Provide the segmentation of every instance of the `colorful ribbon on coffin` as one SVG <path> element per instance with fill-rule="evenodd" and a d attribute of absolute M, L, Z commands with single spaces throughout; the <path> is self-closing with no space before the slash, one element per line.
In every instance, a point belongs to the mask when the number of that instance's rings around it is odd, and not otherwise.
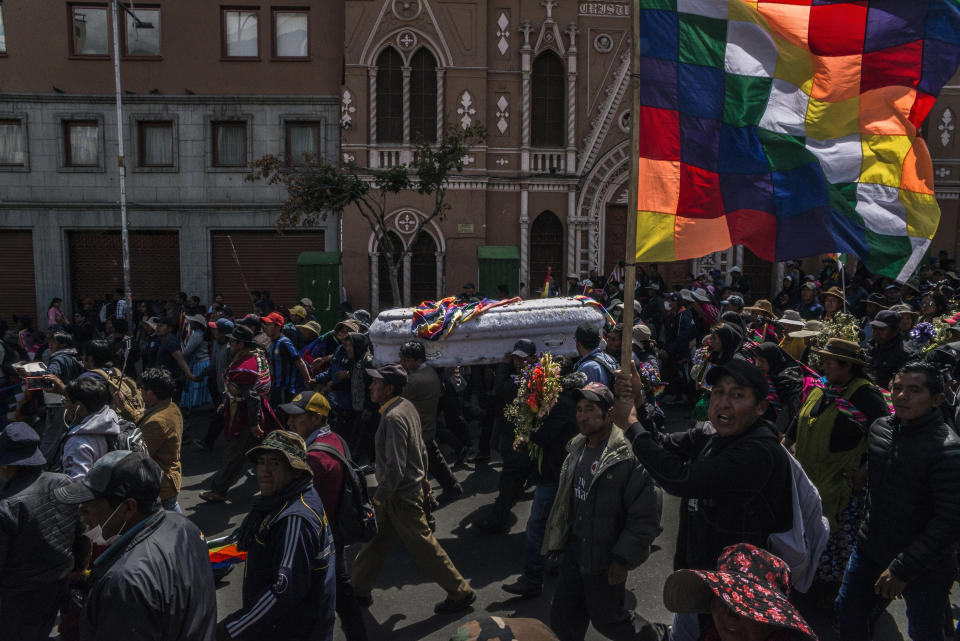
<path fill-rule="evenodd" d="M 486 298 L 476 301 L 461 301 L 456 297 L 448 297 L 437 301 L 425 301 L 416 307 L 413 315 L 412 332 L 420 338 L 428 340 L 438 340 L 447 336 L 458 326 L 477 317 L 482 313 L 496 307 L 523 301 L 520 297 L 501 300 L 491 300 Z"/>

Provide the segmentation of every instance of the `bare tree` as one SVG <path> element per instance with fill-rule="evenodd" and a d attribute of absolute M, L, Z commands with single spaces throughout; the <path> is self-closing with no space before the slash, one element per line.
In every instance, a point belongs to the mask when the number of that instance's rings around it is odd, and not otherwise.
<path fill-rule="evenodd" d="M 394 304 L 401 304 L 399 277 L 406 251 L 387 228 L 388 198 L 406 190 L 432 197 L 433 207 L 418 223 L 411 237 L 416 239 L 424 226 L 434 219 L 442 220 L 450 206 L 445 200 L 448 188 L 447 179 L 453 172 L 462 173 L 469 147 L 485 140 L 485 129 L 476 123 L 466 128 L 452 125 L 436 144 L 420 140 L 415 146 L 412 162 L 408 165 L 372 170 L 360 168 L 352 163 L 345 166 L 334 165 L 306 153 L 302 159 L 288 159 L 281 155 L 266 155 L 252 162 L 253 173 L 246 178 L 250 181 L 262 180 L 269 185 L 283 184 L 288 194 L 277 222 L 278 228 L 309 227 L 325 221 L 329 214 L 341 214 L 352 206 L 361 214 L 376 237 L 380 238 L 386 259 Z"/>

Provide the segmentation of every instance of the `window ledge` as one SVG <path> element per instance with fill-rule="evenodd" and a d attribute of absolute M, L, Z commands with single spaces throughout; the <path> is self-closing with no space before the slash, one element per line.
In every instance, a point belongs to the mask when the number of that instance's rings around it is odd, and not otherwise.
<path fill-rule="evenodd" d="M 230 56 L 221 56 L 220 60 L 224 62 L 257 62 L 261 61 L 261 56 L 252 57 Z"/>
<path fill-rule="evenodd" d="M 252 173 L 252 168 L 244 166 L 226 167 L 209 166 L 204 169 L 208 173 Z"/>
<path fill-rule="evenodd" d="M 57 173 L 105 173 L 105 168 L 102 166 L 62 166 L 57 169 Z"/>
<path fill-rule="evenodd" d="M 146 167 L 139 167 L 139 166 L 132 169 L 133 173 L 142 173 L 146 174 L 155 173 L 178 173 L 180 169 L 176 166 Z"/>
<path fill-rule="evenodd" d="M 269 59 L 273 62 L 312 62 L 312 57 L 309 56 L 305 57 L 293 57 L 277 56 L 273 56 Z"/>
<path fill-rule="evenodd" d="M 128 61 L 132 62 L 141 61 L 161 61 L 164 59 L 162 55 L 121 55 L 121 61 Z"/>
<path fill-rule="evenodd" d="M 30 168 L 28 164 L 23 164 L 21 165 L 0 165 L 0 172 L 26 173 L 30 172 Z"/>
<path fill-rule="evenodd" d="M 79 55 L 73 54 L 67 57 L 68 59 L 73 60 L 102 61 L 109 61 L 112 57 L 109 55 Z"/>

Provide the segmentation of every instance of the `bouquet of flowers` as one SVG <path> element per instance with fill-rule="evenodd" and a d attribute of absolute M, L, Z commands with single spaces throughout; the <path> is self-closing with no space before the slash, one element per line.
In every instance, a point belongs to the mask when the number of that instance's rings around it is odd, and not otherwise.
<path fill-rule="evenodd" d="M 829 339 L 836 338 L 854 342 L 859 344 L 862 340 L 862 333 L 857 319 L 848 313 L 837 313 L 832 319 L 825 321 L 821 333 L 813 339 L 813 347 L 820 350 L 824 348 Z M 811 353 L 810 358 L 810 366 L 819 371 L 821 367 L 819 354 Z"/>
<path fill-rule="evenodd" d="M 550 353 L 544 353 L 537 362 L 526 367 L 519 378 L 517 397 L 504 409 L 504 416 L 514 427 L 515 436 L 514 448 L 518 450 L 529 442 L 529 435 L 540 427 L 544 419 L 556 404 L 562 387 L 561 378 L 561 366 Z"/>

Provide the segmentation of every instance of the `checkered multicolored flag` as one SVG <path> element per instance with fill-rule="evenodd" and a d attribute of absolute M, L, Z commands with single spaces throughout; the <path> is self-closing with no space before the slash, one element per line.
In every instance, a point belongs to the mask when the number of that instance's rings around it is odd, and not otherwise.
<path fill-rule="evenodd" d="M 639 0 L 641 74 L 637 260 L 666 261 L 693 258 L 743 243 L 762 259 L 777 261 L 832 252 L 851 253 L 863 259 L 870 270 L 903 280 L 913 272 L 937 229 L 940 213 L 934 194 L 932 162 L 918 129 L 960 61 L 960 0 Z"/>

